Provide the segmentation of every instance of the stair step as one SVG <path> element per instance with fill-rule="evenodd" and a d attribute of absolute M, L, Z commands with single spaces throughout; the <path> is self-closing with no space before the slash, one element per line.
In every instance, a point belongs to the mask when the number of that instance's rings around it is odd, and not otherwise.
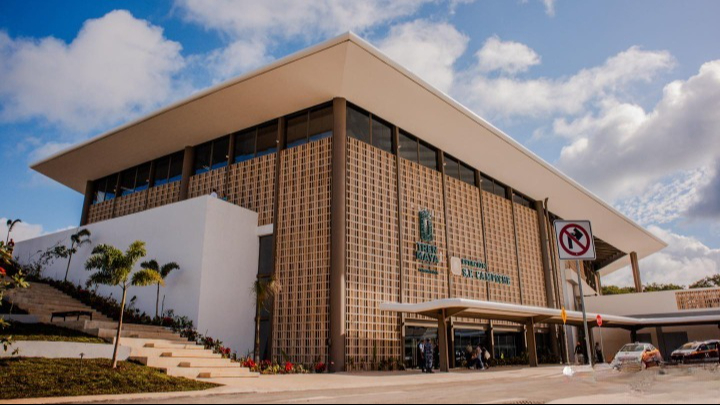
<path fill-rule="evenodd" d="M 150 355 L 144 355 L 138 356 L 134 351 L 130 358 L 131 359 L 147 366 L 161 369 L 165 369 L 173 367 L 178 368 L 238 368 L 240 367 L 239 363 L 232 363 L 229 359 L 215 358 L 207 358 L 203 359 L 199 358 L 192 359 L 184 358 L 162 357 L 158 357 Z"/>
<path fill-rule="evenodd" d="M 175 350 L 172 349 L 168 350 L 162 350 L 160 357 L 164 357 L 166 358 L 170 357 L 174 358 L 195 359 L 203 359 L 222 358 L 221 354 L 216 354 L 209 350 Z"/>
<path fill-rule="evenodd" d="M 166 344 L 158 343 L 147 343 L 143 348 L 154 349 L 159 349 L 167 351 L 170 350 L 201 350 L 199 351 L 205 350 L 204 347 L 198 345 L 192 344 L 182 344 L 164 343 Z"/>
<path fill-rule="evenodd" d="M 169 375 L 176 377 L 181 377 L 195 379 L 229 378 L 256 378 L 260 376 L 256 373 L 253 373 L 246 369 L 241 368 L 225 369 L 191 368 L 170 368 L 164 371 Z"/>

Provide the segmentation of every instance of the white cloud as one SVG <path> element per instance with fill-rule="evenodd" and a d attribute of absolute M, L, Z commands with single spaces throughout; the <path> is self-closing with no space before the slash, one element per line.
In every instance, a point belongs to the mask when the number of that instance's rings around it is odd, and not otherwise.
<path fill-rule="evenodd" d="M 388 36 L 378 43 L 379 48 L 391 58 L 410 70 L 439 89 L 446 92 L 450 90 L 455 80 L 455 74 L 454 63 L 466 50 L 469 38 L 461 33 L 453 26 L 447 23 L 436 23 L 421 19 L 392 27 Z"/>
<path fill-rule="evenodd" d="M 636 105 L 614 102 L 605 104 L 598 114 L 589 114 L 573 122 L 557 121 L 555 128 L 561 135 L 576 139 L 575 143 L 563 149 L 559 162 L 560 168 L 607 199 L 613 200 L 636 196 L 654 183 L 668 176 L 713 165 L 720 157 L 720 143 L 717 138 L 720 125 L 720 60 L 704 64 L 698 74 L 685 81 L 676 81 L 665 86 L 663 97 L 651 113 Z"/>
<path fill-rule="evenodd" d="M 703 218 L 720 219 L 720 160 L 717 160 L 713 173 L 707 177 L 709 180 L 697 193 L 697 198 L 694 204 L 688 208 L 688 214 L 693 217 Z"/>
<path fill-rule="evenodd" d="M 656 226 L 651 226 L 649 230 L 668 243 L 669 247 L 659 253 L 653 255 L 640 261 L 641 276 L 644 284 L 656 283 L 665 284 L 671 283 L 684 286 L 688 286 L 703 278 L 720 273 L 720 249 L 714 249 L 710 248 L 694 238 L 676 234 Z M 629 267 L 602 278 L 603 285 L 633 286 L 632 273 Z"/>
<path fill-rule="evenodd" d="M 38 39 L 10 38 L 7 33 L 0 32 L 0 95 L 0 120 L 15 121 L 39 118 L 74 131 L 86 131 L 109 125 L 154 108 L 169 99 L 174 90 L 172 77 L 184 66 L 180 44 L 166 39 L 161 28 L 135 18 L 128 11 L 113 11 L 100 18 L 86 21 L 76 38 L 68 44 L 53 37 Z"/>
<path fill-rule="evenodd" d="M 202 61 L 210 71 L 211 76 L 215 82 L 224 80 L 266 65 L 272 61 L 272 57 L 266 54 L 266 48 L 264 43 L 255 41 L 250 41 L 238 40 L 223 48 L 215 50 L 205 57 Z"/>
<path fill-rule="evenodd" d="M 666 51 L 646 51 L 636 47 L 632 47 L 608 59 L 603 65 L 583 70 L 568 78 L 552 79 L 544 78 L 524 80 L 512 77 L 491 78 L 483 74 L 480 67 L 464 72 L 459 82 L 455 85 L 457 96 L 476 111 L 490 119 L 496 118 L 525 117 L 546 118 L 555 114 L 564 114 L 573 115 L 583 113 L 591 101 L 597 101 L 624 90 L 627 85 L 639 82 L 648 82 L 660 72 L 674 67 L 674 58 Z"/>
<path fill-rule="evenodd" d="M 32 239 L 45 234 L 45 232 L 42 225 L 30 224 L 20 222 L 15 225 L 9 237 L 16 242 Z M 0 238 L 3 242 L 6 240 L 8 233 L 8 229 L 7 224 L 8 218 L 0 218 Z"/>
<path fill-rule="evenodd" d="M 524 44 L 512 41 L 503 41 L 497 36 L 493 36 L 485 41 L 483 46 L 477 53 L 478 67 L 481 72 L 487 73 L 499 70 L 509 74 L 514 74 L 527 71 L 531 67 L 541 63 L 541 57 L 532 49 Z"/>
<path fill-rule="evenodd" d="M 556 13 L 555 8 L 555 6 L 556 0 L 542 0 L 545 6 L 546 12 L 548 16 L 554 17 Z"/>

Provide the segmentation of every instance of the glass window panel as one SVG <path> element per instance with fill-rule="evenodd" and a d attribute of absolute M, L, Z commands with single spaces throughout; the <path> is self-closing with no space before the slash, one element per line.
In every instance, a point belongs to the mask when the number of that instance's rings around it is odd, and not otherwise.
<path fill-rule="evenodd" d="M 213 141 L 212 164 L 211 166 L 213 170 L 221 168 L 227 166 L 229 158 L 229 135 L 224 137 L 220 138 Z"/>
<path fill-rule="evenodd" d="M 184 152 L 179 152 L 170 156 L 170 165 L 168 178 L 168 182 L 172 183 L 173 182 L 179 181 L 182 179 L 182 175 L 184 158 Z"/>
<path fill-rule="evenodd" d="M 360 111 L 348 105 L 347 112 L 347 135 L 361 141 L 369 144 L 371 143 L 370 132 L 370 119 L 369 114 Z"/>
<path fill-rule="evenodd" d="M 494 193 L 494 181 L 486 176 L 482 175 L 481 178 L 481 186 L 482 190 L 490 193 Z"/>
<path fill-rule="evenodd" d="M 108 176 L 105 191 L 105 201 L 113 199 L 117 196 L 117 183 L 118 185 L 119 174 L 113 174 L 115 175 Z"/>
<path fill-rule="evenodd" d="M 437 170 L 438 168 L 437 163 L 437 152 L 431 147 L 421 142 L 419 145 L 419 163 L 424 166 L 432 169 Z"/>
<path fill-rule="evenodd" d="M 391 126 L 373 117 L 372 124 L 372 144 L 376 147 L 389 153 L 393 153 L 393 130 Z"/>
<path fill-rule="evenodd" d="M 461 163 L 460 166 L 460 180 L 461 180 L 469 184 L 475 185 L 475 170 L 470 167 L 466 165 Z"/>
<path fill-rule="evenodd" d="M 107 178 L 104 178 L 99 180 L 95 181 L 94 188 L 94 195 L 93 204 L 97 204 L 105 201 L 105 193 Z"/>
<path fill-rule="evenodd" d="M 151 165 L 149 162 L 138 167 L 137 175 L 136 179 L 135 192 L 141 191 L 145 190 L 149 188 L 150 180 L 150 173 Z"/>
<path fill-rule="evenodd" d="M 243 131 L 235 135 L 235 140 L 234 163 L 243 162 L 251 159 L 255 156 L 256 139 L 257 129 L 253 129 Z"/>
<path fill-rule="evenodd" d="M 399 156 L 407 160 L 418 163 L 418 144 L 416 139 L 408 135 L 403 132 L 399 133 L 399 148 L 398 152 Z"/>
<path fill-rule="evenodd" d="M 131 194 L 134 192 L 136 176 L 137 174 L 137 168 L 134 168 L 123 171 L 121 175 L 120 190 L 120 195 L 123 196 Z"/>
<path fill-rule="evenodd" d="M 168 183 L 168 177 L 170 166 L 170 156 L 167 156 L 160 159 L 156 160 L 155 165 L 155 172 L 154 185 L 159 186 Z"/>
<path fill-rule="evenodd" d="M 286 140 L 286 147 L 289 149 L 307 143 L 308 115 L 306 113 L 287 119 Z"/>
<path fill-rule="evenodd" d="M 195 174 L 198 174 L 206 172 L 210 170 L 212 143 L 209 142 L 198 146 L 195 149 Z"/>
<path fill-rule="evenodd" d="M 267 276 L 272 274 L 274 270 L 273 249 L 274 242 L 274 238 L 271 234 L 270 236 L 260 237 L 260 253 L 258 275 L 261 276 Z"/>
<path fill-rule="evenodd" d="M 508 198 L 508 194 L 507 189 L 506 187 L 496 182 L 495 181 L 494 188 L 494 192 L 495 194 L 504 198 Z"/>
<path fill-rule="evenodd" d="M 454 178 L 461 180 L 460 175 L 460 162 L 455 159 L 445 154 L 445 174 Z"/>
<path fill-rule="evenodd" d="M 256 156 L 258 157 L 263 156 L 277 152 L 278 144 L 278 125 L 276 121 L 272 122 L 272 123 L 259 127 L 257 141 L 257 151 Z"/>
<path fill-rule="evenodd" d="M 332 107 L 329 106 L 324 108 L 318 109 L 310 112 L 309 135 L 309 140 L 314 141 L 327 138 L 332 136 L 333 126 L 334 125 Z"/>
<path fill-rule="evenodd" d="M 262 361 L 271 360 L 270 343 L 272 328 L 271 322 L 268 320 L 264 320 L 260 322 L 260 360 Z"/>

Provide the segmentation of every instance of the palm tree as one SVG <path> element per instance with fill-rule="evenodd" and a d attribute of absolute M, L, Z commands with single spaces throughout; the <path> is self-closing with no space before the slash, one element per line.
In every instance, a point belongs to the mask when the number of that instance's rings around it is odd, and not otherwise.
<path fill-rule="evenodd" d="M 122 298 L 114 350 L 112 361 L 112 368 L 117 369 L 117 357 L 123 323 L 123 319 L 131 273 L 139 260 L 146 256 L 146 249 L 145 242 L 139 241 L 134 241 L 124 253 L 118 249 L 110 245 L 100 245 L 95 247 L 92 252 L 92 256 L 88 259 L 85 266 L 88 271 L 98 270 L 89 277 L 89 281 L 93 284 L 99 284 L 111 286 L 120 286 L 122 289 Z"/>
<path fill-rule="evenodd" d="M 10 235 L 13 229 L 17 224 L 23 222 L 19 219 L 14 219 L 16 220 L 8 219 L 7 221 L 7 225 L 8 229 L 7 236 L 5 244 L 8 245 L 10 240 Z"/>
<path fill-rule="evenodd" d="M 80 247 L 91 242 L 90 240 L 91 232 L 87 229 L 82 229 L 77 232 L 71 236 L 71 247 L 65 251 L 68 257 L 68 260 L 64 282 L 67 282 L 70 267 L 73 255 L 77 252 Z"/>
<path fill-rule="evenodd" d="M 260 335 L 261 309 L 268 309 L 267 305 L 268 301 L 277 295 L 281 289 L 281 285 L 276 276 L 274 275 L 266 279 L 258 279 L 253 283 L 252 292 L 256 300 L 256 306 L 255 327 L 256 327 L 254 352 L 256 364 L 260 362 Z"/>
<path fill-rule="evenodd" d="M 160 287 L 165 285 L 165 280 L 169 275 L 172 272 L 180 269 L 180 266 L 174 262 L 167 263 L 161 267 L 155 259 L 141 263 L 142 270 L 136 273 L 133 277 L 133 285 L 142 286 L 157 285 L 156 309 L 155 316 L 156 320 L 159 316 L 159 305 Z"/>

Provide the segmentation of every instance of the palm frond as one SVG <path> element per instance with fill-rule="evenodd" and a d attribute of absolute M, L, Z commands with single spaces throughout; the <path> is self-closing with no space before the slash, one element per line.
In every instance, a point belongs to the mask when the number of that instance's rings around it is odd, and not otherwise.
<path fill-rule="evenodd" d="M 161 271 L 160 269 L 160 274 L 163 279 L 168 278 L 169 274 L 176 270 L 180 270 L 180 266 L 176 263 L 174 262 L 170 262 L 162 266 Z"/>
<path fill-rule="evenodd" d="M 157 272 L 161 271 L 160 270 L 159 265 L 157 261 L 153 259 L 153 260 L 146 261 L 142 263 L 141 264 L 141 268 L 146 269 L 153 270 Z"/>
<path fill-rule="evenodd" d="M 161 276 L 159 272 L 149 269 L 142 269 L 134 274 L 132 278 L 131 284 L 134 286 L 143 286 L 158 285 L 164 286 L 164 281 Z"/>

